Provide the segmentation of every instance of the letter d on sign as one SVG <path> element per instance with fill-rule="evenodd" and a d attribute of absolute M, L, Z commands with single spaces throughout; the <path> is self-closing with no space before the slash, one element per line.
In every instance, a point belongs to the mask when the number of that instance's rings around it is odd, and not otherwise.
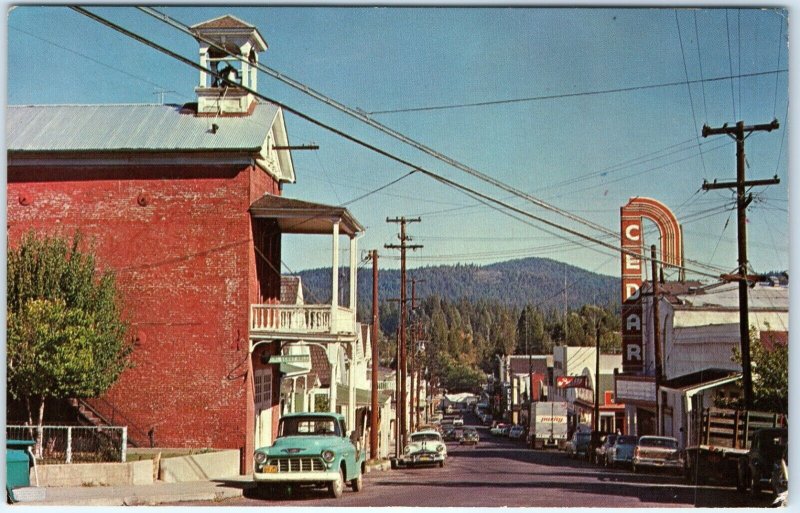
<path fill-rule="evenodd" d="M 632 300 L 636 300 L 639 298 L 640 284 L 630 283 L 625 286 L 626 297 L 624 301 Z"/>

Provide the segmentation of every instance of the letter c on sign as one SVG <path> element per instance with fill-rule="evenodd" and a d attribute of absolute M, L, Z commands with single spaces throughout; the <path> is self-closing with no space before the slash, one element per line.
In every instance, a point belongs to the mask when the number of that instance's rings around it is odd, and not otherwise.
<path fill-rule="evenodd" d="M 632 224 L 627 226 L 625 230 L 625 234 L 627 239 L 634 241 L 640 240 L 640 226 L 637 224 Z M 636 233 L 635 235 L 633 234 L 634 230 Z"/>

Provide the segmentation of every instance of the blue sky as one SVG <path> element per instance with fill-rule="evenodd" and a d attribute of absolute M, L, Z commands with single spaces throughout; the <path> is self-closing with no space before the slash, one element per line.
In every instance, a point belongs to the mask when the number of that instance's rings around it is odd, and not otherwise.
<path fill-rule="evenodd" d="M 619 208 L 634 196 L 652 197 L 672 208 L 684 226 L 686 259 L 729 271 L 736 267 L 736 221 L 732 191 L 700 191 L 704 179 L 735 180 L 735 144 L 727 136 L 700 137 L 701 125 L 717 126 L 742 120 L 748 125 L 780 120 L 779 131 L 754 133 L 747 141 L 748 179 L 781 178 L 781 185 L 756 188 L 748 216 L 749 257 L 756 271 L 789 268 L 788 179 L 788 12 L 774 9 L 541 8 L 209 7 L 170 6 L 158 9 L 189 25 L 229 13 L 256 26 L 270 45 L 261 62 L 349 106 L 373 113 L 373 118 L 454 159 L 547 202 L 619 232 Z M 169 103 L 193 101 L 197 72 L 64 7 L 20 6 L 8 14 L 8 104 L 157 103 L 156 89 L 164 89 Z M 422 217 L 407 230 L 424 248 L 410 255 L 409 267 L 461 262 L 482 264 L 533 255 L 551 258 L 605 274 L 619 275 L 619 255 L 533 221 L 521 222 L 418 174 L 347 206 L 368 230 L 359 243 L 360 249 L 379 249 L 383 266 L 398 267 L 397 252 L 382 247 L 396 241 L 397 225 L 386 223 L 386 217 Z M 408 169 L 288 114 L 286 120 L 291 144 L 319 143 L 319 152 L 294 152 L 297 183 L 285 186 L 285 196 L 332 204 L 343 204 L 408 173 Z M 259 79 L 260 92 L 423 167 L 595 238 L 603 235 L 500 191 L 366 126 L 264 74 Z M 198 55 L 195 40 L 131 7 L 104 6 L 91 10 L 193 59 Z M 288 237 L 284 245 L 285 271 L 330 265 L 329 237 Z M 449 108 L 376 113 L 438 106 Z M 658 243 L 652 230 L 646 244 Z"/>

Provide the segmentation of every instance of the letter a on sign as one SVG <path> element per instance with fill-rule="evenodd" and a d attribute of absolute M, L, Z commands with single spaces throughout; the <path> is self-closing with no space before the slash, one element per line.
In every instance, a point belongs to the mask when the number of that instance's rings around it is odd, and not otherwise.
<path fill-rule="evenodd" d="M 628 316 L 626 322 L 626 331 L 641 331 L 641 317 L 637 314 L 633 314 Z"/>

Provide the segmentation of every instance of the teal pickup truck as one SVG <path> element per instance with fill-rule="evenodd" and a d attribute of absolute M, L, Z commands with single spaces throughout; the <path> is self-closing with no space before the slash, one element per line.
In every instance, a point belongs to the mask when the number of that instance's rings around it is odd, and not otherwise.
<path fill-rule="evenodd" d="M 356 493 L 363 488 L 363 476 L 365 464 L 365 452 L 354 434 L 348 436 L 344 418 L 341 414 L 328 412 L 286 414 L 280 419 L 277 440 L 270 446 L 257 449 L 254 456 L 254 480 L 258 487 L 271 494 L 286 490 L 289 485 L 307 485 L 326 486 L 330 495 L 336 498 L 341 497 L 346 481 Z"/>

